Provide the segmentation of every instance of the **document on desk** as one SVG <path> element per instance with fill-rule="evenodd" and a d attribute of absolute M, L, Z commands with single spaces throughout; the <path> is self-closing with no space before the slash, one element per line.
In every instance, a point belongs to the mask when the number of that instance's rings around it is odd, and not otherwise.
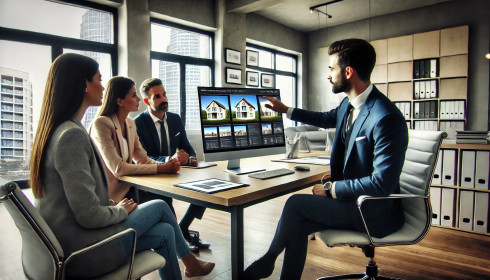
<path fill-rule="evenodd" d="M 330 163 L 330 159 L 326 157 L 323 157 L 311 156 L 309 157 L 305 157 L 289 159 L 283 159 L 271 160 L 273 161 L 282 162 L 297 163 L 306 164 L 325 165 L 329 165 Z"/>
<path fill-rule="evenodd" d="M 213 178 L 208 179 L 196 181 L 185 183 L 175 184 L 175 186 L 188 189 L 206 193 L 213 193 L 221 191 L 239 187 L 248 186 L 248 184 L 238 183 L 234 183 L 229 181 Z"/>

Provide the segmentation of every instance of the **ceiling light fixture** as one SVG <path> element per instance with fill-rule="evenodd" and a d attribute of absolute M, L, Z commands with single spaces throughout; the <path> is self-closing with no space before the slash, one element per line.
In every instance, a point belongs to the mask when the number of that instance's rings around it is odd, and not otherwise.
<path fill-rule="evenodd" d="M 332 18 L 332 15 L 329 14 L 318 9 L 318 8 L 329 5 L 335 3 L 343 1 L 344 0 L 335 0 L 321 4 L 313 6 L 309 8 L 311 14 L 312 13 L 315 11 L 319 13 L 321 13 L 325 15 L 329 18 Z"/>

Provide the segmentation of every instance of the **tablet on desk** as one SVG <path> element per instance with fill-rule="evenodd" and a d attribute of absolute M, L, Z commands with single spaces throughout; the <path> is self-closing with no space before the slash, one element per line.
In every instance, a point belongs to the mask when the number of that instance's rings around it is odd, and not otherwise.
<path fill-rule="evenodd" d="M 234 183 L 229 181 L 218 179 L 213 178 L 191 182 L 185 183 L 176 184 L 175 186 L 188 189 L 206 193 L 213 193 L 221 191 L 239 187 L 248 186 L 248 184 L 238 183 Z"/>
<path fill-rule="evenodd" d="M 196 166 L 185 165 L 181 165 L 181 167 L 186 168 L 192 168 L 197 169 L 204 168 L 212 166 L 216 166 L 217 165 L 216 163 L 206 162 L 198 162 L 198 165 Z"/>

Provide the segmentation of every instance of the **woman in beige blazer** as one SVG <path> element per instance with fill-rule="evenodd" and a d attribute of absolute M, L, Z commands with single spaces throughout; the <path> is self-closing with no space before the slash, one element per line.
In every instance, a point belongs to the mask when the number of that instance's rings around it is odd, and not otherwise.
<path fill-rule="evenodd" d="M 139 174 L 176 173 L 180 168 L 179 162 L 175 158 L 163 163 L 158 163 L 147 157 L 147 153 L 140 144 L 134 121 L 128 117 L 130 112 L 137 111 L 140 99 L 136 92 L 134 81 L 128 78 L 119 76 L 109 79 L 102 106 L 97 117 L 90 128 L 90 134 L 97 146 L 108 169 L 107 174 L 109 185 L 109 197 L 116 202 L 126 200 L 125 196 L 130 189 L 129 185 L 118 182 L 117 176 Z M 181 279 L 179 264 L 177 258 L 181 258 L 186 268 L 184 274 L 188 277 L 207 275 L 214 268 L 215 264 L 211 262 L 205 262 L 198 259 L 191 253 L 174 216 L 166 203 L 161 200 L 154 200 L 138 205 L 139 217 L 129 218 L 126 225 L 135 229 L 138 236 L 147 235 L 144 239 L 138 240 L 137 249 L 144 248 L 152 248 L 165 257 L 167 262 L 165 268 L 158 270 L 162 279 Z M 157 212 L 153 210 L 152 204 L 162 204 L 166 206 Z M 150 229 L 145 224 L 154 219 L 159 225 Z M 152 218 L 150 217 L 162 212 L 163 219 L 157 216 Z M 159 244 L 166 244 L 158 249 L 154 249 Z"/>
<path fill-rule="evenodd" d="M 143 149 L 138 137 L 134 120 L 128 117 L 129 113 L 133 111 L 137 111 L 140 99 L 137 95 L 134 82 L 131 79 L 123 77 L 114 77 L 108 82 L 103 104 L 97 117 L 92 124 L 89 130 L 90 135 L 95 141 L 104 160 L 108 169 L 109 193 L 110 198 L 117 202 L 121 201 L 126 195 L 130 189 L 130 185 L 118 181 L 117 177 L 124 175 L 168 173 L 176 173 L 180 168 L 179 163 L 175 158 L 165 163 L 158 163 L 147 157 L 147 152 Z"/>

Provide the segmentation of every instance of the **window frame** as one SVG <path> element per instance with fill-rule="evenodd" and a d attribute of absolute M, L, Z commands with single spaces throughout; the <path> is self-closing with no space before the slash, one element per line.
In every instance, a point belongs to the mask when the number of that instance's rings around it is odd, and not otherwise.
<path fill-rule="evenodd" d="M 215 86 L 215 62 L 214 55 L 215 51 L 214 32 L 208 31 L 187 26 L 164 20 L 151 17 L 150 20 L 150 25 L 154 23 L 172 28 L 174 28 L 199 34 L 209 36 L 211 45 L 210 47 L 211 53 L 211 58 L 207 59 L 174 54 L 155 51 L 150 50 L 150 72 L 152 66 L 151 64 L 153 60 L 165 61 L 179 64 L 179 74 L 180 78 L 179 83 L 180 110 L 179 114 L 185 126 L 186 123 L 186 111 L 187 107 L 186 100 L 186 84 L 185 79 L 186 75 L 186 65 L 205 66 L 210 67 L 211 79 L 211 86 Z"/>
<path fill-rule="evenodd" d="M 266 51 L 272 53 L 274 59 L 273 64 L 273 68 L 268 68 L 257 66 L 246 65 L 246 70 L 252 70 L 257 71 L 262 74 L 267 73 L 271 73 L 274 77 L 274 81 L 273 88 L 276 88 L 277 78 L 276 76 L 279 75 L 293 77 L 295 81 L 294 90 L 295 91 L 293 99 L 294 104 L 291 106 L 297 106 L 298 102 L 298 59 L 299 59 L 298 55 L 288 53 L 267 47 L 262 46 L 251 43 L 246 43 L 246 50 L 250 50 L 247 48 L 251 48 Z M 291 72 L 280 70 L 276 70 L 277 66 L 277 54 L 284 56 L 289 57 L 295 60 L 295 72 Z M 298 122 L 293 121 L 294 126 L 296 126 Z M 259 83 L 259 88 L 261 88 L 261 83 Z"/>

